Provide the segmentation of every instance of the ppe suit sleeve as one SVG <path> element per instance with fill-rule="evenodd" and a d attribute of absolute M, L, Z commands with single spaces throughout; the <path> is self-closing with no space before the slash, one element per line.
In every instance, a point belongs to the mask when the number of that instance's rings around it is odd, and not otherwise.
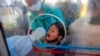
<path fill-rule="evenodd" d="M 5 40 L 7 40 L 8 47 L 10 51 L 11 56 L 26 56 L 24 55 L 28 54 L 29 50 L 30 52 L 32 48 L 32 41 L 30 40 L 30 36 L 28 35 L 26 36 L 15 36 L 9 37 Z"/>

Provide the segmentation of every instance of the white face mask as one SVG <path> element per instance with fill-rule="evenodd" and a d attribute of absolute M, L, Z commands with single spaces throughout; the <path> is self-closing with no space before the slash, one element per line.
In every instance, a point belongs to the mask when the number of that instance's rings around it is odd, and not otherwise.
<path fill-rule="evenodd" d="M 39 11 L 41 8 L 41 1 L 38 1 L 38 2 L 30 7 L 29 6 L 29 10 L 34 11 Z"/>

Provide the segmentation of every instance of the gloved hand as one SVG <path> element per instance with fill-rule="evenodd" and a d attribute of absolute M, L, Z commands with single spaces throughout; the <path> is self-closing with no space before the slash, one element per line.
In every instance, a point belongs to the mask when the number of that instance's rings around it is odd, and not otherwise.
<path fill-rule="evenodd" d="M 34 32 L 32 30 L 32 35 L 31 33 L 30 37 L 32 40 L 33 41 L 37 40 L 38 42 L 39 40 L 40 39 L 44 36 L 46 35 L 46 30 L 42 27 L 37 28 Z"/>

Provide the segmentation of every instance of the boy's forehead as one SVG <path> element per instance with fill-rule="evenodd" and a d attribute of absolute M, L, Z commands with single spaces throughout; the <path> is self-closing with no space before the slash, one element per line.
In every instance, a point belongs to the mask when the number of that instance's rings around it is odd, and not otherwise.
<path fill-rule="evenodd" d="M 57 29 L 58 31 L 58 27 L 56 25 L 52 25 L 51 28 L 53 29 Z"/>

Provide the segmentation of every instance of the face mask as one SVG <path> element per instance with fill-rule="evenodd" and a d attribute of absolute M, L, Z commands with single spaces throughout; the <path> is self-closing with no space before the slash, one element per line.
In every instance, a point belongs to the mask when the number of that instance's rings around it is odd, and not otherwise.
<path fill-rule="evenodd" d="M 34 11 L 39 11 L 41 8 L 41 2 L 39 0 L 38 2 L 30 7 L 29 6 L 29 10 Z"/>

